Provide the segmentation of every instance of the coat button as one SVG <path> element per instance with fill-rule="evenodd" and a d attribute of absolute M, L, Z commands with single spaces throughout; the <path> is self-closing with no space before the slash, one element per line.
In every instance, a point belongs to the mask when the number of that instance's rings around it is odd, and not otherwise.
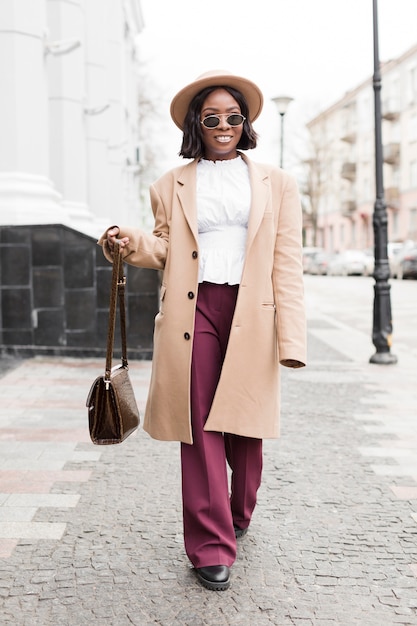
<path fill-rule="evenodd" d="M 194 297 L 194 293 L 191 291 L 188 292 L 188 297 L 189 299 L 193 299 Z"/>
<path fill-rule="evenodd" d="M 190 340 L 190 335 L 187 331 L 185 334 L 184 332 L 184 337 L 186 340 Z"/>
<path fill-rule="evenodd" d="M 195 259 L 198 257 L 198 253 L 197 251 L 193 251 L 192 254 L 192 258 Z"/>

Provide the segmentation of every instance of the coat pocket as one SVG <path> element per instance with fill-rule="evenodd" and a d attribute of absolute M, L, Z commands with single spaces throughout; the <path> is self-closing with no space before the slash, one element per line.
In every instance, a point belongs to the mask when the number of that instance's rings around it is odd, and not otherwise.
<path fill-rule="evenodd" d="M 164 301 L 166 293 L 166 285 L 162 284 L 160 289 L 159 300 L 159 312 L 162 313 L 163 313 L 164 303 Z"/>

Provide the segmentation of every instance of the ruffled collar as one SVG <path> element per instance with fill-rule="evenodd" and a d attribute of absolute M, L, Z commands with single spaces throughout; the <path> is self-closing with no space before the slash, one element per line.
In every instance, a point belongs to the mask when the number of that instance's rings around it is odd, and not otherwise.
<path fill-rule="evenodd" d="M 215 168 L 232 169 L 240 168 L 242 164 L 246 165 L 242 159 L 241 155 L 239 155 L 232 159 L 216 160 L 216 161 L 204 159 L 200 159 L 198 163 L 199 167 L 210 168 L 217 167 Z"/>

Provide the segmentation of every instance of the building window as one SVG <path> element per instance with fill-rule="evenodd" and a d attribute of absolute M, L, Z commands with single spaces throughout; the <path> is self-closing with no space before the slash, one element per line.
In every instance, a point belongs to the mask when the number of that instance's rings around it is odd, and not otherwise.
<path fill-rule="evenodd" d="M 395 187 L 400 187 L 400 168 L 398 167 L 393 167 L 392 170 L 392 186 Z"/>
<path fill-rule="evenodd" d="M 410 68 L 409 75 L 409 83 L 408 87 L 409 97 L 408 99 L 410 103 L 417 101 L 417 66 L 415 66 Z"/>
<path fill-rule="evenodd" d="M 414 240 L 417 238 L 417 208 L 414 208 L 410 209 L 410 216 L 409 233 L 409 237 Z"/>
<path fill-rule="evenodd" d="M 393 122 L 391 126 L 391 142 L 400 143 L 401 139 L 401 130 L 400 123 L 398 122 Z"/>
<path fill-rule="evenodd" d="M 417 187 L 417 160 L 414 160 L 410 162 L 410 187 L 413 188 Z"/>
<path fill-rule="evenodd" d="M 409 136 L 410 142 L 412 142 L 417 141 L 417 114 L 415 113 L 411 116 L 410 121 Z"/>
<path fill-rule="evenodd" d="M 334 230 L 333 225 L 330 225 L 329 230 L 329 243 L 328 248 L 332 253 L 334 250 Z"/>
<path fill-rule="evenodd" d="M 367 95 L 364 99 L 359 102 L 358 107 L 358 125 L 360 131 L 365 131 L 369 129 L 370 122 L 372 109 L 371 102 L 370 98 Z"/>
<path fill-rule="evenodd" d="M 366 137 L 364 141 L 364 150 L 363 152 L 364 156 L 364 160 L 367 162 L 371 161 L 372 156 L 373 156 L 372 150 L 371 139 L 370 137 Z"/>
<path fill-rule="evenodd" d="M 394 211 L 392 215 L 392 234 L 393 238 L 396 238 L 398 235 L 398 228 L 399 224 L 398 213 L 397 211 Z"/>
<path fill-rule="evenodd" d="M 372 197 L 372 191 L 371 182 L 369 178 L 370 177 L 365 177 L 363 183 L 363 195 L 366 200 L 370 200 Z"/>

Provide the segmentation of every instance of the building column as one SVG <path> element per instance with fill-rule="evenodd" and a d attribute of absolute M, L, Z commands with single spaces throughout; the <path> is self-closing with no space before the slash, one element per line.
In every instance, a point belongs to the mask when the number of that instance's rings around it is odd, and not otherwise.
<path fill-rule="evenodd" d="M 100 0 L 86 0 L 85 6 L 86 16 L 86 45 L 85 58 L 86 94 L 85 123 L 87 154 L 87 161 L 89 172 L 89 180 L 88 199 L 100 232 L 117 218 L 121 223 L 120 214 L 120 197 L 115 204 L 112 197 L 113 189 L 113 182 L 109 177 L 108 154 L 109 133 L 111 132 L 112 120 L 110 113 L 109 86 L 107 81 L 106 68 L 108 63 L 114 61 L 111 57 L 112 51 L 107 48 L 106 41 L 107 13 L 114 4 L 119 8 L 120 2 L 104 3 Z M 119 21 L 115 21 L 112 25 L 115 30 L 123 27 Z"/>
<path fill-rule="evenodd" d="M 44 43 L 46 20 L 46 0 L 1 0 L 0 5 L 0 74 L 2 78 L 2 93 L 0 99 L 0 224 L 67 223 L 67 214 L 60 202 L 61 198 L 51 181 L 49 168 L 48 121 L 48 90 L 45 66 Z"/>
<path fill-rule="evenodd" d="M 84 113 L 85 105 L 85 18 L 84 3 L 79 0 L 47 0 L 48 39 L 47 56 L 47 68 L 49 81 L 50 159 L 51 176 L 63 198 L 62 203 L 69 214 L 73 228 L 84 231 L 88 230 L 87 224 L 93 220 L 88 204 L 87 179 L 86 137 Z"/>

